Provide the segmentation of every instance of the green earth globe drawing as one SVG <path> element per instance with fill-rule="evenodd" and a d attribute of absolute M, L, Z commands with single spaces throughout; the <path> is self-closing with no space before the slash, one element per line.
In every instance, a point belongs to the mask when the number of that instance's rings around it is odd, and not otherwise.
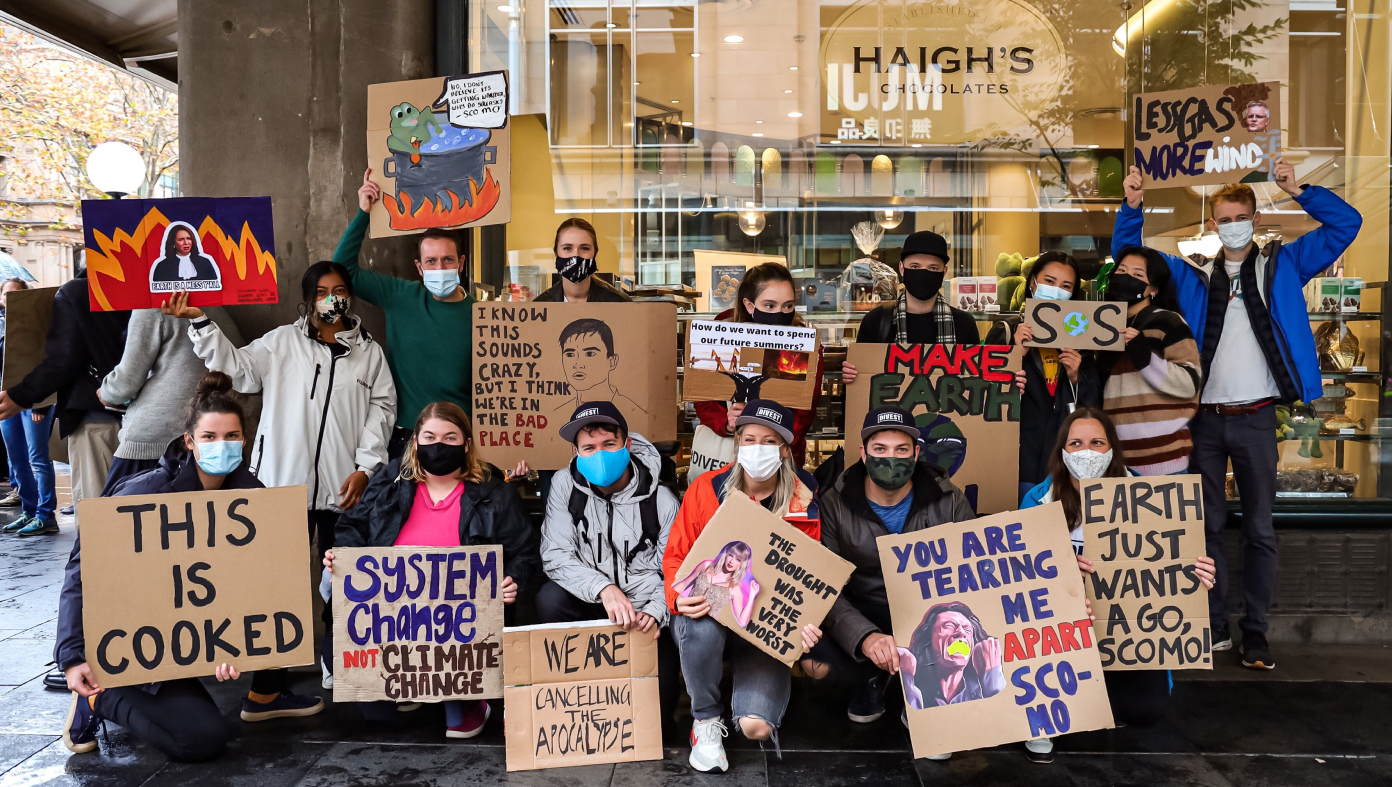
<path fill-rule="evenodd" d="M 1071 312 L 1064 317 L 1063 324 L 1070 336 L 1078 336 L 1084 333 L 1087 329 L 1090 322 L 1081 312 Z"/>

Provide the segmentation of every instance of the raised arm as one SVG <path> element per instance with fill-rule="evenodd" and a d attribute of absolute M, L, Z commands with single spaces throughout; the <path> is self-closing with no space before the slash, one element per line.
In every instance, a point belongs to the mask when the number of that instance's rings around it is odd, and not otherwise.
<path fill-rule="evenodd" d="M 396 300 L 408 294 L 415 284 L 398 278 L 361 268 L 358 263 L 362 245 L 370 224 L 370 209 L 381 197 L 381 188 L 369 178 L 373 170 L 369 169 L 364 172 L 363 183 L 358 192 L 358 211 L 343 232 L 332 259 L 345 266 L 351 277 L 355 295 L 384 309 L 390 308 Z"/>
<path fill-rule="evenodd" d="M 1144 224 L 1142 174 L 1138 167 L 1133 166 L 1123 182 L 1125 198 L 1123 205 L 1118 209 L 1111 242 L 1110 253 L 1114 259 L 1119 251 L 1130 246 L 1145 246 L 1143 234 Z M 1181 257 L 1161 252 L 1169 267 L 1177 289 L 1183 293 L 1187 287 L 1201 282 L 1198 271 Z"/>
<path fill-rule="evenodd" d="M 164 314 L 190 320 L 188 332 L 196 353 L 210 371 L 222 371 L 232 378 L 234 388 L 240 393 L 255 393 L 261 390 L 264 378 L 274 368 L 275 360 L 270 343 L 278 332 L 272 331 L 243 348 L 236 348 L 215 322 L 205 316 L 200 309 L 188 305 L 188 292 L 176 292 L 160 307 Z"/>

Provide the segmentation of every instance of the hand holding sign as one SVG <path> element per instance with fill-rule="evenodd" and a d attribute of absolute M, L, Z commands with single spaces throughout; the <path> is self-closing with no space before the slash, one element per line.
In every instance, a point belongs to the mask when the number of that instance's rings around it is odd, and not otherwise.
<path fill-rule="evenodd" d="M 1121 334 L 1126 330 L 1126 303 L 1114 301 L 1062 301 L 1030 298 L 1025 301 L 1023 324 L 1028 327 L 1030 338 L 1020 343 L 1024 346 L 1104 350 L 1122 350 Z"/>
<path fill-rule="evenodd" d="M 1292 196 L 1298 196 L 1302 193 L 1295 176 L 1295 167 L 1281 158 L 1275 161 L 1273 167 L 1272 178 L 1283 191 Z"/>
<path fill-rule="evenodd" d="M 1124 197 L 1127 205 L 1132 208 L 1139 208 L 1142 203 L 1144 194 L 1142 170 L 1136 166 L 1132 166 L 1123 181 Z"/>

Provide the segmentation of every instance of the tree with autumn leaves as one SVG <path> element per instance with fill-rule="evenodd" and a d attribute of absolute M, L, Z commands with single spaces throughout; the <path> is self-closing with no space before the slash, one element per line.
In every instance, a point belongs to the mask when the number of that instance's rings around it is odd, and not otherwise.
<path fill-rule="evenodd" d="M 8 184 L 8 199 L 49 200 L 72 204 L 87 198 L 102 198 L 85 176 L 86 157 L 92 148 L 105 141 L 119 140 L 139 151 L 147 166 L 140 196 L 147 196 L 163 174 L 178 172 L 177 95 L 159 86 L 54 45 L 14 27 L 0 23 L 0 157 L 0 175 Z M 23 211 L 19 205 L 0 201 L 0 219 Z"/>

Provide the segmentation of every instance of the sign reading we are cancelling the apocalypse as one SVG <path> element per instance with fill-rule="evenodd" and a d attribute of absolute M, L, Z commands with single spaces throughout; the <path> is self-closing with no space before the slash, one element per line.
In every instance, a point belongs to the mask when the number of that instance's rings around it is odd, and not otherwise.
<path fill-rule="evenodd" d="M 859 0 L 821 31 L 820 61 L 823 90 L 820 121 L 822 141 L 843 140 L 859 145 L 909 146 L 915 144 L 952 144 L 994 137 L 1035 138 L 1037 114 L 1058 100 L 1070 62 L 1063 42 L 1047 15 L 1024 0 L 908 0 Z"/>

